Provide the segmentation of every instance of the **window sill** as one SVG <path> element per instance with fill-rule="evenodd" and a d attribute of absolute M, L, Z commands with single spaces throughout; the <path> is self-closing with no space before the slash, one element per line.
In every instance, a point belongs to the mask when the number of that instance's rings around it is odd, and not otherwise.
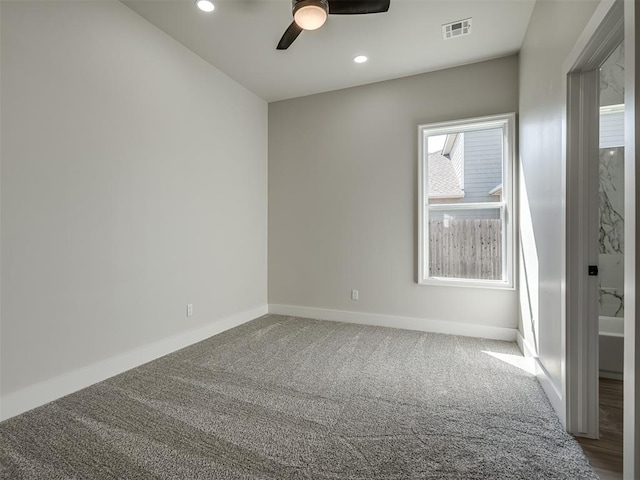
<path fill-rule="evenodd" d="M 487 289 L 508 290 L 512 291 L 516 289 L 515 285 L 507 282 L 499 281 L 492 281 L 484 280 L 486 281 L 442 278 L 428 278 L 426 279 L 422 279 L 417 283 L 422 286 L 458 287 L 473 288 Z"/>

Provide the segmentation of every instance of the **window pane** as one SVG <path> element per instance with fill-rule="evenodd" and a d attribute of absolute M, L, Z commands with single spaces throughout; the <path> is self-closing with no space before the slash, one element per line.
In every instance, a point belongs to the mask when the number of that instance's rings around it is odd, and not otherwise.
<path fill-rule="evenodd" d="M 513 174 L 514 114 L 505 114 L 419 126 L 420 141 L 419 178 L 420 245 L 418 259 L 419 283 L 497 288 L 514 288 L 513 247 L 514 243 L 513 206 Z"/>
<path fill-rule="evenodd" d="M 436 210 L 429 210 L 428 240 L 429 260 L 428 270 L 431 277 L 489 280 L 503 280 L 502 249 L 502 238 L 503 222 L 501 218 L 501 210 L 498 208 L 488 209 Z"/>
<path fill-rule="evenodd" d="M 499 127 L 456 132 L 428 136 L 427 141 L 428 158 L 426 167 L 428 178 L 427 190 L 429 204 L 498 202 L 502 201 L 503 166 L 503 129 Z"/>

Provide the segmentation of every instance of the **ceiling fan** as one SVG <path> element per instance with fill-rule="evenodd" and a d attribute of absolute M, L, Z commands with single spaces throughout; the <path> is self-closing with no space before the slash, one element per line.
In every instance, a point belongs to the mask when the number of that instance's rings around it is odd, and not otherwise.
<path fill-rule="evenodd" d="M 293 14 L 294 20 L 284 33 L 277 47 L 278 50 L 286 50 L 293 43 L 303 30 L 314 30 L 320 28 L 326 21 L 328 14 L 345 15 L 353 15 L 379 13 L 387 12 L 390 4 L 390 0 L 293 0 Z"/>

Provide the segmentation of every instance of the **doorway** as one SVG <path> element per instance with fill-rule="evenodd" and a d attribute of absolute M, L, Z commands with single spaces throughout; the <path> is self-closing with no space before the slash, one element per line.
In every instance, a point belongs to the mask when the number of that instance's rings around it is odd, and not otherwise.
<path fill-rule="evenodd" d="M 566 294 L 566 393 L 567 429 L 596 451 L 614 463 L 602 466 L 609 478 L 622 478 L 622 385 L 617 383 L 622 379 L 622 326 L 624 322 L 624 90 L 624 2 L 615 2 L 568 69 L 567 150 Z M 618 409 L 619 417 L 610 411 L 612 402 Z M 609 396 L 611 392 L 621 398 L 613 402 Z M 607 396 L 600 398 L 601 387 Z"/>
<path fill-rule="evenodd" d="M 597 279 L 597 299 L 598 351 L 588 353 L 597 356 L 598 366 L 598 405 L 597 438 L 577 437 L 596 471 L 603 478 L 622 478 L 623 421 L 624 307 L 624 107 L 624 43 L 620 43 L 604 62 L 598 72 L 598 148 L 597 163 L 588 167 L 589 172 L 598 170 L 598 238 L 588 238 L 590 252 L 593 242 L 597 242 L 597 271 L 591 271 Z M 589 161 L 597 160 L 594 155 L 588 155 Z M 588 219 L 596 217 L 590 213 Z M 593 285 L 589 284 L 587 288 L 591 289 Z"/>

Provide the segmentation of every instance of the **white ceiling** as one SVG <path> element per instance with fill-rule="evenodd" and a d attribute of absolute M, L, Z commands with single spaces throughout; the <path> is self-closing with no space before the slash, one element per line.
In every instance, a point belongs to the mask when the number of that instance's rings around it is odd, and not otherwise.
<path fill-rule="evenodd" d="M 277 51 L 276 46 L 282 34 L 292 20 L 290 0 L 215 0 L 216 11 L 208 14 L 199 11 L 192 0 L 120 0 L 125 4 L 257 95 L 270 102 L 406 76 L 508 55 L 519 51 L 536 0 L 391 0 L 389 13 L 352 16 L 331 15 L 325 25 L 317 31 L 303 32 L 287 51 Z M 472 35 L 446 40 L 442 39 L 441 24 L 473 17 Z M 369 62 L 361 65 L 355 64 L 352 59 L 359 54 L 369 55 Z"/>

